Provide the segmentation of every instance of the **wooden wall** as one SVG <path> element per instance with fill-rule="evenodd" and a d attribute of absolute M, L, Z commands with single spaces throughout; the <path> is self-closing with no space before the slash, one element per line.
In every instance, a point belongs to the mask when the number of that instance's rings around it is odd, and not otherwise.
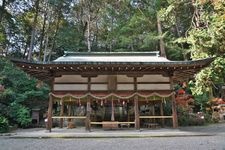
<path fill-rule="evenodd" d="M 64 75 L 60 77 L 56 77 L 54 81 L 54 91 L 89 91 L 87 90 L 96 91 L 132 91 L 136 89 L 138 90 L 136 91 L 158 90 L 170 90 L 170 88 L 169 77 L 165 77 L 161 75 L 145 75 L 141 77 L 129 77 L 126 75 L 99 75 L 95 77 L 90 77 L 90 79 L 87 78 L 89 77 L 83 77 L 80 75 Z"/>

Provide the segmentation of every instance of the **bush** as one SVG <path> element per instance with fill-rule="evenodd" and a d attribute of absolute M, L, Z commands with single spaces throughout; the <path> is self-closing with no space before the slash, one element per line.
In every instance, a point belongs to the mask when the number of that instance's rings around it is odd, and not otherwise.
<path fill-rule="evenodd" d="M 29 110 L 25 107 L 22 107 L 18 110 L 17 115 L 17 121 L 21 127 L 28 127 L 31 123 L 32 119 L 31 119 Z"/>
<path fill-rule="evenodd" d="M 0 133 L 8 132 L 9 128 L 9 126 L 8 119 L 3 116 L 0 116 Z"/>
<path fill-rule="evenodd" d="M 188 110 L 181 108 L 179 108 L 178 111 L 178 122 L 180 126 L 184 126 L 199 125 L 204 125 L 205 123 L 205 118 L 202 118 L 203 115 L 203 117 L 205 116 L 201 113 L 192 113 L 188 112 Z"/>
<path fill-rule="evenodd" d="M 189 124 L 189 117 L 188 113 L 184 112 L 179 112 L 178 116 L 178 120 L 179 126 L 188 126 Z"/>
<path fill-rule="evenodd" d="M 10 114 L 13 119 L 14 117 L 14 119 L 18 124 L 19 126 L 23 128 L 28 127 L 31 123 L 32 119 L 31 118 L 29 109 L 21 105 L 16 103 L 12 103 L 11 105 L 11 109 Z"/>

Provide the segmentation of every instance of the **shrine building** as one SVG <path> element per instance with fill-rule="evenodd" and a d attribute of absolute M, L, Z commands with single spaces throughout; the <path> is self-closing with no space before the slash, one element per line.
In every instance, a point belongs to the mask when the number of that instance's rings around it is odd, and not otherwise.
<path fill-rule="evenodd" d="M 175 94 L 173 87 L 176 82 L 190 79 L 199 71 L 203 68 L 208 66 L 213 60 L 213 58 L 189 61 L 172 61 L 160 56 L 158 52 L 127 53 L 125 52 L 112 53 L 98 52 L 85 53 L 65 52 L 64 56 L 60 57 L 53 61 L 48 63 L 31 62 L 18 60 L 12 60 L 16 65 L 30 75 L 42 81 L 48 82 L 51 87 L 51 91 L 49 94 L 48 119 L 48 130 L 51 131 L 53 123 L 58 122 L 59 127 L 63 127 L 65 123 L 76 125 L 77 119 L 90 131 L 91 127 L 114 128 L 122 128 L 126 127 L 138 129 L 143 127 L 150 128 L 152 127 L 170 125 L 174 128 L 178 127 L 177 115 L 175 98 Z"/>

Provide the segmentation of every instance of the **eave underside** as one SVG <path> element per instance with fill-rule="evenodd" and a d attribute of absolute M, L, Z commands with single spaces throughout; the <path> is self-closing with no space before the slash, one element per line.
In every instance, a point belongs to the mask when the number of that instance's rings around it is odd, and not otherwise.
<path fill-rule="evenodd" d="M 40 80 L 47 81 L 55 77 L 58 77 L 62 75 L 71 75 L 73 74 L 85 76 L 94 76 L 106 74 L 114 75 L 117 74 L 121 74 L 131 76 L 141 76 L 145 74 L 161 74 L 165 76 L 172 76 L 175 81 L 183 80 L 187 79 L 191 77 L 198 72 L 203 68 L 207 66 L 211 63 L 213 59 L 207 59 L 200 61 L 195 61 L 187 63 L 180 63 L 182 62 L 177 63 L 173 62 L 157 63 L 121 63 L 109 63 L 111 64 L 103 63 L 62 63 L 54 64 L 56 63 L 48 64 L 44 64 L 32 63 L 20 61 L 13 61 L 16 65 L 30 75 Z"/>

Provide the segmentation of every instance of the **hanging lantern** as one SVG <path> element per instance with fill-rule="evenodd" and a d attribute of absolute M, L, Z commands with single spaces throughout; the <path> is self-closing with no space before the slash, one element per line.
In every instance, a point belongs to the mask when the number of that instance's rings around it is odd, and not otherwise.
<path fill-rule="evenodd" d="M 103 100 L 101 100 L 101 106 L 103 106 Z"/>

